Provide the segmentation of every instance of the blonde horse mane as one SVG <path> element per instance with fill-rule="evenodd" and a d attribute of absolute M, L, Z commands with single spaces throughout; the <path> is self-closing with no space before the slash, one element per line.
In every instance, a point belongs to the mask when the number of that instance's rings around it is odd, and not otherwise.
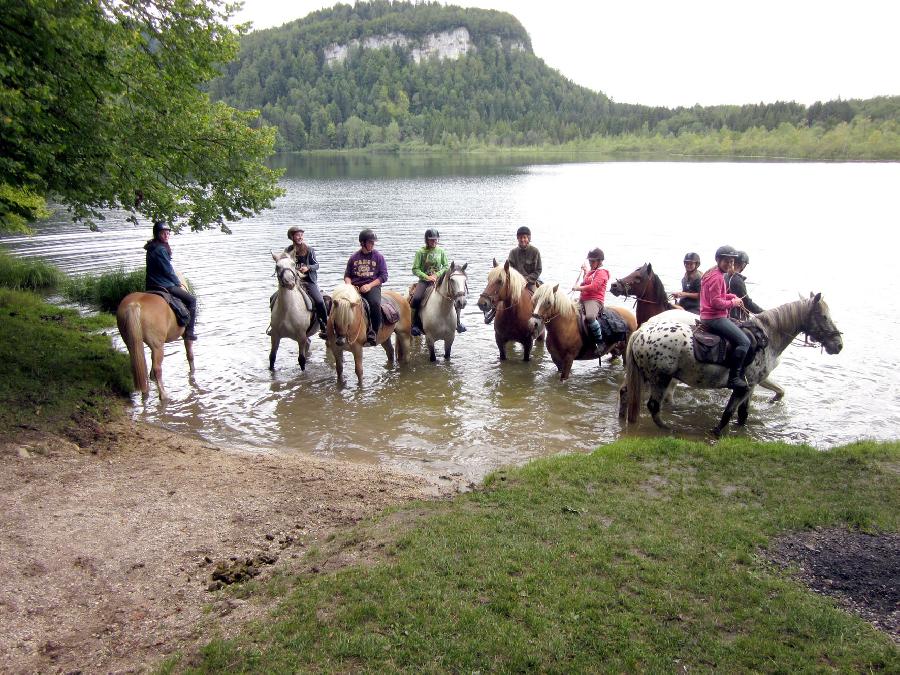
<path fill-rule="evenodd" d="M 527 282 L 523 276 L 511 266 L 503 265 L 498 265 L 490 270 L 488 276 L 488 283 L 499 282 L 502 284 L 508 284 L 512 302 L 516 302 L 525 288 Z M 508 266 L 508 271 L 503 269 Z"/>
<path fill-rule="evenodd" d="M 361 297 L 357 290 L 354 286 L 345 283 L 339 285 L 333 290 L 332 295 L 334 319 L 334 323 L 344 329 L 348 329 L 354 318 L 354 308 L 360 304 Z"/>
<path fill-rule="evenodd" d="M 552 286 L 546 283 L 536 290 L 533 300 L 534 311 L 537 313 L 539 308 L 542 303 L 547 303 L 551 311 L 565 318 L 575 315 L 576 309 L 576 305 L 567 295 L 559 291 L 558 284 Z"/>

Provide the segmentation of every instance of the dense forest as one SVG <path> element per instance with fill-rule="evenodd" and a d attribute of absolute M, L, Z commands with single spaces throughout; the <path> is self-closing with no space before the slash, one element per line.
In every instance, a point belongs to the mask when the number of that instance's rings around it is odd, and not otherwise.
<path fill-rule="evenodd" d="M 840 126 L 865 121 L 891 146 L 900 143 L 900 97 L 820 102 L 810 106 L 787 102 L 668 109 L 615 102 L 605 95 L 574 84 L 533 54 L 528 34 L 512 15 L 495 11 L 422 3 L 375 0 L 321 10 L 281 27 L 250 33 L 243 38 L 239 55 L 210 86 L 210 95 L 241 109 L 260 109 L 262 122 L 278 129 L 278 147 L 283 150 L 362 148 L 367 146 L 434 145 L 447 147 L 573 145 L 595 138 L 594 145 L 609 145 L 609 138 L 656 138 L 658 146 L 672 146 L 674 138 L 750 132 L 786 139 L 784 124 L 795 130 L 812 129 L 804 138 L 820 138 Z M 428 35 L 461 28 L 467 29 L 475 49 L 455 59 L 429 58 L 417 63 L 411 52 L 411 44 L 421 44 Z M 351 46 L 366 38 L 393 35 L 403 34 L 412 43 L 374 48 L 351 47 L 343 61 L 329 61 L 325 54 L 333 45 Z"/>

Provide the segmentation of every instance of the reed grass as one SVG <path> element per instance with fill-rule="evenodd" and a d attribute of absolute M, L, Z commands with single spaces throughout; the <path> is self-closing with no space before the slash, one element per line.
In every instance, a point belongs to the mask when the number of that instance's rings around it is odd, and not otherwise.
<path fill-rule="evenodd" d="M 129 272 L 121 268 L 111 272 L 98 275 L 82 275 L 68 279 L 62 288 L 64 297 L 69 301 L 92 306 L 107 312 L 114 313 L 122 299 L 130 293 L 144 290 L 145 284 L 145 272 L 143 268 Z"/>
<path fill-rule="evenodd" d="M 63 283 L 65 276 L 57 267 L 38 259 L 18 258 L 0 250 L 0 287 L 23 291 L 45 292 L 54 291 Z"/>

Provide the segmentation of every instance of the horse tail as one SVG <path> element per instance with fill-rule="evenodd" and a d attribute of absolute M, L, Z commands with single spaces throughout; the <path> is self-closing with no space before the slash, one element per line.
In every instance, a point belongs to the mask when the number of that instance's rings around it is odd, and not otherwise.
<path fill-rule="evenodd" d="M 130 302 L 122 311 L 123 315 L 120 319 L 119 324 L 120 331 L 129 353 L 134 386 L 146 396 L 149 392 L 148 371 L 143 346 L 143 336 L 140 304 L 136 302 Z"/>
<path fill-rule="evenodd" d="M 642 384 L 644 378 L 641 370 L 632 352 L 634 339 L 638 332 L 633 332 L 629 338 L 626 350 L 625 363 L 626 411 L 627 422 L 632 423 L 637 422 L 640 409 Z"/>

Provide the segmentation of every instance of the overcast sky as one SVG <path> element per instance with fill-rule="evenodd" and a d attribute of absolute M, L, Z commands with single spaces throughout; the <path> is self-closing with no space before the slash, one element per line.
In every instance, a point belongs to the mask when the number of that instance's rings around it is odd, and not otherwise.
<path fill-rule="evenodd" d="M 616 101 L 662 106 L 732 104 L 793 100 L 805 104 L 837 98 L 867 98 L 879 95 L 900 95 L 900 50 L 897 32 L 900 27 L 900 0 L 806 0 L 761 0 L 740 3 L 726 0 L 476 0 L 446 3 L 506 11 L 516 16 L 530 35 L 535 54 L 574 82 L 605 93 Z M 252 21 L 255 29 L 277 26 L 336 3 L 311 0 L 247 0 L 238 20 Z"/>

